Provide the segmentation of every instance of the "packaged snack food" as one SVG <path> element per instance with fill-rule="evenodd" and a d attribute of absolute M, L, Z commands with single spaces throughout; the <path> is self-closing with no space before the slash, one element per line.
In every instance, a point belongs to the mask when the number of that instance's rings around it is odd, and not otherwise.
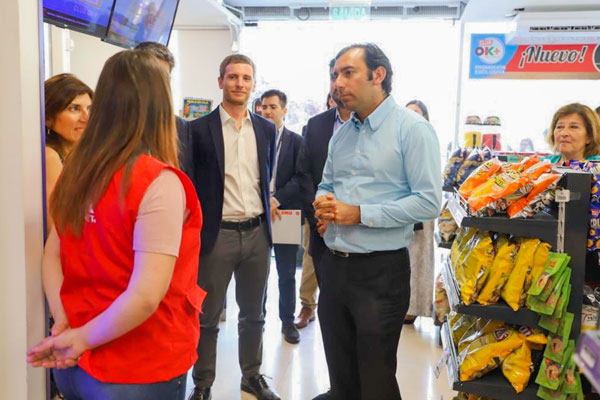
<path fill-rule="evenodd" d="M 484 162 L 472 172 L 469 176 L 459 188 L 459 193 L 464 199 L 468 199 L 469 196 L 474 189 L 482 184 L 486 182 L 493 176 L 501 170 L 501 165 L 499 159 L 495 157 L 490 160 Z"/>
<path fill-rule="evenodd" d="M 435 300 L 434 305 L 436 317 L 437 321 L 444 322 L 448 313 L 450 312 L 450 307 L 444 283 L 442 274 L 440 272 L 436 278 L 435 287 Z"/>
<path fill-rule="evenodd" d="M 569 343 L 568 339 L 566 340 L 561 336 L 551 333 L 548 336 L 548 343 L 546 346 L 544 353 L 544 357 L 556 362 L 560 363 L 563 359 Z"/>
<path fill-rule="evenodd" d="M 548 294 L 554 282 L 554 276 L 559 275 L 566 266 L 570 260 L 570 258 L 567 254 L 550 252 L 547 262 L 541 274 L 534 281 L 527 293 L 533 296 L 540 296 L 544 290 L 548 290 Z M 542 300 L 546 300 L 547 298 L 542 298 Z"/>
<path fill-rule="evenodd" d="M 568 339 L 570 335 L 573 321 L 574 319 L 574 314 L 569 312 L 565 312 L 563 316 L 560 320 L 557 333 L 558 335 L 562 335 L 563 339 L 564 340 Z"/>
<path fill-rule="evenodd" d="M 531 358 L 531 351 L 529 347 L 525 342 L 521 346 L 508 355 L 502 364 L 502 372 L 518 394 L 522 392 L 524 388 L 528 383 L 533 370 L 533 366 Z"/>
<path fill-rule="evenodd" d="M 456 174 L 455 183 L 459 186 L 464 182 L 471 173 L 474 170 L 484 161 L 481 154 L 479 149 L 475 148 L 468 155 L 464 160 L 461 165 Z"/>
<path fill-rule="evenodd" d="M 463 335 L 459 341 L 457 348 L 459 353 L 463 351 L 468 345 L 480 337 L 485 335 L 506 325 L 503 321 L 490 320 L 486 320 L 479 318 L 475 323 L 471 325 Z"/>
<path fill-rule="evenodd" d="M 478 242 L 474 245 L 462 264 L 462 269 L 460 262 L 456 270 L 457 280 L 460 287 L 461 297 L 462 301 L 467 305 L 472 304 L 476 299 L 489 273 L 494 257 L 494 247 L 489 232 L 478 233 L 479 238 Z"/>
<path fill-rule="evenodd" d="M 458 226 L 455 221 L 447 207 L 447 204 L 443 208 L 439 218 L 438 219 L 438 230 L 441 237 L 445 242 L 449 242 L 453 240 L 456 235 L 458 230 Z"/>
<path fill-rule="evenodd" d="M 576 362 L 572 359 L 568 361 L 567 366 L 565 372 L 563 384 L 561 385 L 560 389 L 563 393 L 570 394 L 577 394 L 581 389 L 581 382 L 579 374 L 577 371 Z"/>
<path fill-rule="evenodd" d="M 539 388 L 537 392 L 537 396 L 542 399 L 545 400 L 566 400 L 567 398 L 567 394 L 560 392 L 562 391 L 548 389 L 542 386 L 539 386 Z"/>
<path fill-rule="evenodd" d="M 542 174 L 550 172 L 552 168 L 552 165 L 549 160 L 544 160 L 538 162 L 524 170 L 522 173 L 530 178 L 533 181 L 537 180 Z"/>
<path fill-rule="evenodd" d="M 527 277 L 531 272 L 533 265 L 534 254 L 541 241 L 535 238 L 526 238 L 520 239 L 521 243 L 520 248 L 517 254 L 515 265 L 508 279 L 501 292 L 501 296 L 511 308 L 515 311 L 525 304 L 526 297 L 525 284 Z"/>
<path fill-rule="evenodd" d="M 546 345 L 548 341 L 546 334 L 542 331 L 538 329 L 525 326 L 521 326 L 518 330 L 518 334 L 522 336 L 525 342 L 531 347 L 536 349 L 540 346 Z"/>
<path fill-rule="evenodd" d="M 532 182 L 527 178 L 514 171 L 509 171 L 494 176 L 492 179 L 474 189 L 469 197 L 468 202 L 471 213 L 480 216 L 489 215 L 493 215 L 500 209 L 524 195 L 533 188 Z"/>
<path fill-rule="evenodd" d="M 574 341 L 570 340 L 563 354 L 561 361 L 557 362 L 545 357 L 542 361 L 538 375 L 536 378 L 536 383 L 549 389 L 554 390 L 558 390 L 563 381 L 566 369 L 566 367 L 570 360 L 574 349 Z M 551 341 L 547 346 L 548 348 L 551 344 Z"/>
<path fill-rule="evenodd" d="M 566 282 L 563 286 L 560 297 L 558 300 L 555 310 L 551 317 L 561 319 L 569 303 L 571 291 L 571 286 L 570 282 Z"/>
<path fill-rule="evenodd" d="M 458 317 L 451 326 L 451 333 L 454 344 L 457 346 L 459 341 L 462 337 L 468 328 L 475 322 L 476 318 L 472 316 L 463 314 L 457 314 Z"/>
<path fill-rule="evenodd" d="M 564 285 L 569 284 L 571 273 L 571 268 L 565 268 L 558 279 L 546 301 L 539 300 L 539 297 L 528 295 L 527 304 L 528 308 L 541 314 L 552 316 L 554 312 Z"/>
<path fill-rule="evenodd" d="M 458 263 L 459 258 L 463 251 L 468 248 L 468 245 L 470 241 L 477 232 L 477 228 L 464 228 L 460 230 L 451 247 L 450 256 L 451 264 L 454 268 Z"/>
<path fill-rule="evenodd" d="M 548 261 L 551 247 L 550 243 L 541 242 L 536 251 L 534 255 L 533 267 L 530 275 L 528 276 L 529 280 L 527 285 L 528 291 L 531 286 L 532 282 L 537 280 L 543 271 Z"/>
<path fill-rule="evenodd" d="M 514 267 L 516 260 L 516 256 L 521 243 L 509 239 L 503 235 L 499 235 L 496 244 L 497 249 L 495 258 L 494 258 L 490 272 L 486 281 L 478 296 L 477 301 L 483 305 L 495 304 L 498 300 L 502 289 Z"/>
<path fill-rule="evenodd" d="M 531 167 L 539 163 L 540 161 L 538 157 L 536 156 L 529 156 L 524 158 L 520 161 L 516 163 L 513 163 L 508 169 L 508 170 L 515 171 L 521 173 L 527 170 Z"/>
<path fill-rule="evenodd" d="M 445 186 L 451 186 L 454 184 L 458 170 L 459 170 L 466 157 L 466 150 L 459 148 L 454 151 L 450 157 L 446 166 L 443 173 L 443 180 Z"/>
<path fill-rule="evenodd" d="M 596 329 L 598 312 L 598 308 L 590 305 L 584 304 L 582 307 L 582 316 L 581 331 L 592 330 Z"/>
<path fill-rule="evenodd" d="M 478 338 L 467 346 L 459 355 L 460 371 L 460 381 L 467 381 L 477 378 L 498 367 L 509 354 L 523 343 L 522 339 L 514 330 L 507 327 L 503 327 Z"/>
<path fill-rule="evenodd" d="M 526 197 L 522 197 L 514 202 L 508 207 L 507 211 L 509 218 L 523 218 L 532 217 L 536 214 L 544 210 L 554 199 L 556 186 L 562 175 L 553 173 L 544 173 L 537 178 L 534 182 L 533 187 Z"/>

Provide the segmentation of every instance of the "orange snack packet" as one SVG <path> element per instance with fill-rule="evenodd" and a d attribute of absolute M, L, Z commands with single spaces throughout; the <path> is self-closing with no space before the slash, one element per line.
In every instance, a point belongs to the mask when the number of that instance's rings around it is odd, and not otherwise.
<path fill-rule="evenodd" d="M 492 206 L 497 201 L 513 194 L 530 183 L 529 177 L 522 176 L 516 171 L 510 171 L 497 175 L 485 183 L 476 188 L 471 194 L 468 200 L 469 208 L 473 214 L 487 206 Z"/>
<path fill-rule="evenodd" d="M 544 173 L 534 182 L 534 186 L 527 196 L 519 199 L 508 207 L 507 211 L 510 218 L 519 217 L 531 217 L 544 208 L 544 206 L 554 199 L 553 193 L 548 193 L 546 197 L 545 192 L 554 188 L 561 176 L 560 174 L 550 173 Z"/>
<path fill-rule="evenodd" d="M 485 162 L 474 170 L 459 188 L 459 193 L 463 198 L 467 199 L 471 193 L 475 188 L 488 181 L 491 177 L 495 175 L 501 171 L 501 162 L 495 157 Z"/>

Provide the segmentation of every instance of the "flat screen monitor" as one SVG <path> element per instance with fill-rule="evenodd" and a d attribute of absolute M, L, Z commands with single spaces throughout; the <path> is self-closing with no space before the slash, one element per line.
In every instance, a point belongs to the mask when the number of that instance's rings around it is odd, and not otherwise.
<path fill-rule="evenodd" d="M 177 9 L 179 0 L 115 0 L 114 8 L 105 40 L 110 43 L 118 45 L 126 48 L 133 48 L 139 43 L 148 41 L 160 43 L 164 45 L 168 44 Z"/>
<path fill-rule="evenodd" d="M 106 34 L 114 1 L 115 0 L 43 0 L 43 16 L 44 22 L 53 24 L 63 28 L 66 28 L 104 38 Z"/>

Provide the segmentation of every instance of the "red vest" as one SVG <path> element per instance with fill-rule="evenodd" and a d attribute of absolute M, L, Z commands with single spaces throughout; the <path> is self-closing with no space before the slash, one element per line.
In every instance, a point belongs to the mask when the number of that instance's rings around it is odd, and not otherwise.
<path fill-rule="evenodd" d="M 119 200 L 123 168 L 119 169 L 112 178 L 104 194 L 90 212 L 83 227 L 81 238 L 77 239 L 67 231 L 60 236 L 60 254 L 64 279 L 60 295 L 70 324 L 73 328 L 80 327 L 106 309 L 127 288 L 134 266 L 133 235 L 134 227 L 140 203 L 148 187 L 164 168 L 168 168 L 178 175 L 184 187 L 186 196 L 186 207 L 191 212 L 183 227 L 179 253 L 168 291 L 155 312 L 140 325 L 117 339 L 84 353 L 79 362 L 79 366 L 92 376 L 102 382 L 139 384 L 167 381 L 188 371 L 197 359 L 196 349 L 199 337 L 199 314 L 206 293 L 197 284 L 198 266 L 202 220 L 201 208 L 193 185 L 185 174 L 149 156 L 142 155 L 136 161 L 132 170 L 131 187 L 123 203 Z"/>

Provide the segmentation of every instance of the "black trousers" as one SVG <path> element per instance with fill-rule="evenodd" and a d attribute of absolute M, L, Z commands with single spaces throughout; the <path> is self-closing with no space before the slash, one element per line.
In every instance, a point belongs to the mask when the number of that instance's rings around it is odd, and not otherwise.
<path fill-rule="evenodd" d="M 321 262 L 321 274 L 319 305 L 318 313 L 321 326 L 333 397 L 337 400 L 402 400 L 395 375 L 397 362 L 396 355 L 403 322 L 409 306 L 410 292 L 410 263 L 407 249 L 402 249 L 394 252 L 378 253 L 358 257 L 342 258 L 329 251 L 324 252 Z"/>

